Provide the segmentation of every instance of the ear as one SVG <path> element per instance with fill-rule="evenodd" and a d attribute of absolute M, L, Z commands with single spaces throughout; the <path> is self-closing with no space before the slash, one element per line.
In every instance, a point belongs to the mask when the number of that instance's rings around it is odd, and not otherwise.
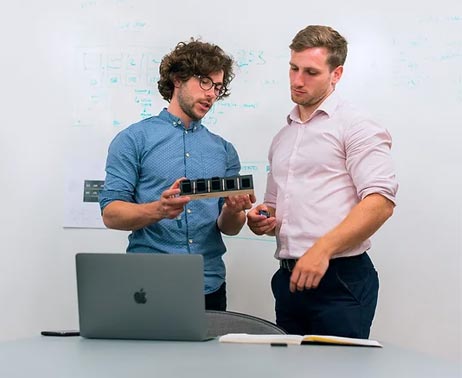
<path fill-rule="evenodd" d="M 341 79 L 343 72 L 343 66 L 337 66 L 332 73 L 332 83 L 333 85 L 337 84 L 340 79 Z"/>
<path fill-rule="evenodd" d="M 179 88 L 180 87 L 182 82 L 176 77 L 173 80 L 173 84 L 175 88 Z"/>

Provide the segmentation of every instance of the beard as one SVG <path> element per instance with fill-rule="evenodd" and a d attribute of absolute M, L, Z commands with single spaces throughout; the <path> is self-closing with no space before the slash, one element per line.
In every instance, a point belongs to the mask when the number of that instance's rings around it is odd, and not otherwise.
<path fill-rule="evenodd" d="M 330 93 L 330 91 L 325 91 L 327 92 L 319 92 L 310 94 L 298 95 L 291 92 L 291 98 L 294 103 L 301 106 L 306 107 L 311 107 L 319 105 Z"/>
<path fill-rule="evenodd" d="M 197 101 L 191 96 L 181 89 L 178 94 L 178 103 L 182 111 L 193 121 L 198 121 L 203 118 L 206 114 L 207 112 L 203 114 L 200 113 L 195 110 L 195 105 Z"/>

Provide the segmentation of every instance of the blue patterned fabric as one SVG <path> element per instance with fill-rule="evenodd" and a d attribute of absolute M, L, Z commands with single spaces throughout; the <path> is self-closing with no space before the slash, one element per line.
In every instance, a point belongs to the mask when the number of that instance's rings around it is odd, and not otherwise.
<path fill-rule="evenodd" d="M 158 116 L 143 120 L 128 127 L 119 133 L 110 144 L 106 166 L 106 178 L 104 188 L 100 194 L 100 202 L 101 210 L 114 200 L 120 200 L 135 203 L 146 203 L 158 200 L 162 192 L 169 188 L 177 178 L 184 177 L 191 179 L 233 176 L 239 175 L 240 165 L 238 154 L 232 144 L 212 133 L 198 121 L 191 123 L 189 128 L 185 129 L 180 119 L 174 116 L 165 109 Z M 204 266 L 205 294 L 216 291 L 225 280 L 225 268 L 222 256 L 226 249 L 216 222 L 223 204 L 223 199 L 212 198 L 192 201 L 186 205 L 185 210 L 176 220 L 165 219 L 130 234 L 127 252 L 156 253 L 202 254 L 204 258 Z"/>

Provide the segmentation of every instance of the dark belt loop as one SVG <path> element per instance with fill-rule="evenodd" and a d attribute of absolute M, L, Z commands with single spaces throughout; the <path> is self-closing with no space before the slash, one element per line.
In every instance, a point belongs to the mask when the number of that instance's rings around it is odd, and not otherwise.
<path fill-rule="evenodd" d="M 287 270 L 290 272 L 293 270 L 297 262 L 297 260 L 295 259 L 281 259 L 280 262 L 280 268 Z"/>

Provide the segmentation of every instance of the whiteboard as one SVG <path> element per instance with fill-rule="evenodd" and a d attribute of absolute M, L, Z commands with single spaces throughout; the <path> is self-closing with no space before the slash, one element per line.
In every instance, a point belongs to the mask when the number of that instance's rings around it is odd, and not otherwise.
<path fill-rule="evenodd" d="M 62 227 L 83 222 L 101 228 L 97 204 L 81 202 L 84 180 L 103 180 L 107 146 L 115 134 L 131 123 L 157 113 L 168 104 L 156 93 L 159 60 L 179 42 L 196 36 L 219 45 L 236 59 L 236 76 L 231 86 L 231 96 L 216 104 L 204 120 L 206 126 L 234 144 L 242 161 L 242 173 L 253 174 L 258 199 L 263 198 L 269 144 L 293 105 L 289 98 L 288 75 L 289 43 L 297 31 L 309 24 L 333 25 L 349 42 L 349 53 L 338 91 L 385 126 L 393 136 L 393 155 L 400 184 L 396 213 L 374 237 L 371 255 L 381 278 L 379 305 L 372 330 L 372 337 L 454 359 L 461 354 L 461 202 L 462 82 L 462 10 L 458 1 L 443 0 L 432 5 L 394 0 L 368 8 L 360 1 L 314 4 L 304 1 L 272 4 L 239 0 L 230 3 L 179 1 L 173 3 L 143 0 L 42 1 L 22 0 L 2 7 L 0 28 L 2 85 L 2 104 L 0 136 L 4 229 L 0 299 L 8 310 L 0 314 L 0 334 L 4 339 L 33 334 L 43 327 L 74 328 L 77 323 L 73 258 L 76 252 L 124 252 L 128 233 L 95 228 Z M 276 245 L 270 237 L 257 238 L 245 228 L 237 237 L 226 237 L 229 308 L 274 320 L 273 298 L 268 284 L 277 265 L 272 256 Z"/>

